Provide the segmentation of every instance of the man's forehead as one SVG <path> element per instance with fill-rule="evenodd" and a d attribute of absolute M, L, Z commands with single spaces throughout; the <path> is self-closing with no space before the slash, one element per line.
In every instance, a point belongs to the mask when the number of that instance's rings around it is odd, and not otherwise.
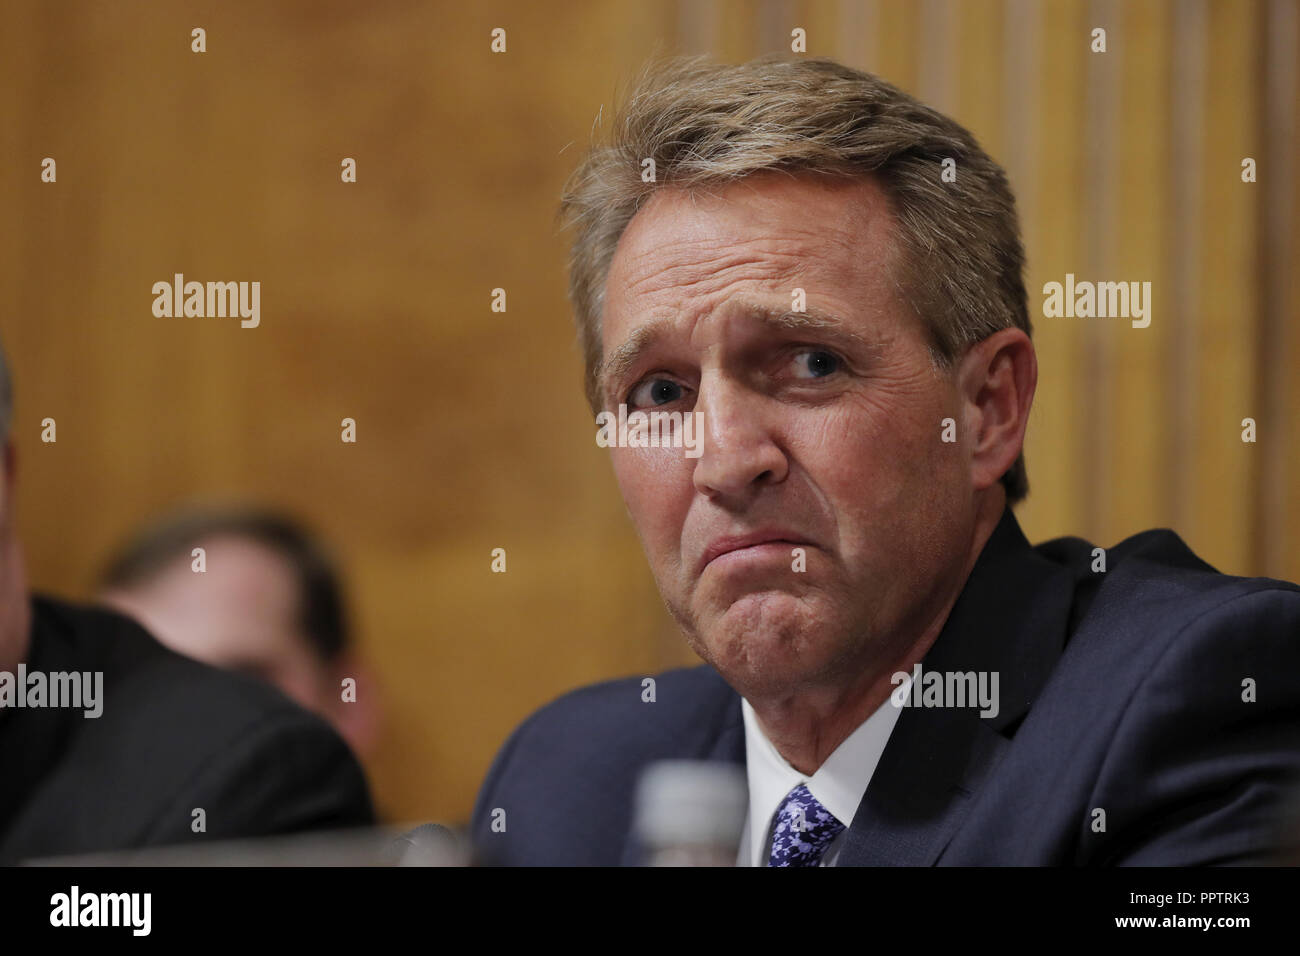
<path fill-rule="evenodd" d="M 630 221 L 618 243 L 610 268 L 611 286 L 622 285 L 625 293 L 647 292 L 674 279 L 689 281 L 693 271 L 726 265 L 758 255 L 802 258 L 806 268 L 815 268 L 825 255 L 857 253 L 870 256 L 874 247 L 892 235 L 888 200 L 872 178 L 829 180 L 819 177 L 781 175 L 769 172 L 751 176 L 734 183 L 689 189 L 667 186 L 655 193 Z"/>
<path fill-rule="evenodd" d="M 871 178 L 831 181 L 766 173 L 702 193 L 667 186 L 653 196 L 624 231 L 607 274 L 601 324 L 606 350 L 624 340 L 633 330 L 664 318 L 714 309 L 738 291 L 764 291 L 764 299 L 793 301 L 794 290 L 802 287 L 810 306 L 829 299 L 858 301 L 888 298 L 893 282 L 893 226 L 887 199 Z"/>
<path fill-rule="evenodd" d="M 876 342 L 879 338 L 873 327 L 841 311 L 811 305 L 795 309 L 787 302 L 759 297 L 742 296 L 726 301 L 706 315 L 698 311 L 655 310 L 647 314 L 646 320 L 635 323 L 626 339 L 611 349 L 602 366 L 607 371 L 620 353 L 637 352 L 660 340 L 695 327 L 690 317 L 717 319 L 733 323 L 733 329 L 751 331 L 758 330 L 773 334 L 808 332 L 835 332 L 866 344 Z"/>

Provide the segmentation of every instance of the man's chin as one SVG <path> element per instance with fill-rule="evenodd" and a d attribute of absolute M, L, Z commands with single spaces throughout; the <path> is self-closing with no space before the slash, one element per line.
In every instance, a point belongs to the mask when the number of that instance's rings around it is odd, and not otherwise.
<path fill-rule="evenodd" d="M 693 649 L 743 695 L 760 694 L 776 688 L 788 689 L 819 679 L 836 655 L 834 647 L 836 627 L 805 602 L 786 592 L 762 592 L 745 596 L 734 602 L 720 615 L 714 617 L 696 632 Z"/>
<path fill-rule="evenodd" d="M 798 641 L 825 627 L 830 618 L 827 608 L 821 607 L 818 592 L 797 594 L 783 588 L 773 588 L 726 595 L 707 595 L 704 609 L 696 619 L 706 623 L 708 631 L 722 638 L 744 636 L 755 632 L 781 640 Z"/>

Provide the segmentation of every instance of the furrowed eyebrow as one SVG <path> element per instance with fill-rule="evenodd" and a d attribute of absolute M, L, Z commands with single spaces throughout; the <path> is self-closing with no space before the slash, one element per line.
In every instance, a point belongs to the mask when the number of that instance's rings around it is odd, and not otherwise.
<path fill-rule="evenodd" d="M 884 343 L 866 336 L 840 319 L 814 308 L 800 312 L 778 309 L 760 305 L 743 306 L 743 313 L 757 318 L 772 330 L 790 333 L 805 331 L 818 332 L 849 340 L 873 355 L 878 354 Z M 636 363 L 641 355 L 669 333 L 674 322 L 667 317 L 654 320 L 638 328 L 602 362 L 597 373 L 599 393 L 604 398 L 610 385 L 623 377 Z"/>
<path fill-rule="evenodd" d="M 795 332 L 808 330 L 826 332 L 847 338 L 866 348 L 873 349 L 879 348 L 880 343 L 869 338 L 834 316 L 813 308 L 800 312 L 785 310 L 775 310 L 759 307 L 748 311 L 756 315 L 768 326 L 781 331 Z"/>
<path fill-rule="evenodd" d="M 604 397 L 611 383 L 620 380 L 636 362 L 641 354 L 647 350 L 658 340 L 665 337 L 673 322 L 667 318 L 659 318 L 638 328 L 602 362 L 597 374 L 600 395 Z"/>

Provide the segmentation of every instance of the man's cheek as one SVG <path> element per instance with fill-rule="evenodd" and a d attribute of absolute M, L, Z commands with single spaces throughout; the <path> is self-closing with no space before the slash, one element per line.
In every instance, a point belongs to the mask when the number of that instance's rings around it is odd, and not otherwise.
<path fill-rule="evenodd" d="M 630 515 L 640 531 L 652 498 L 654 482 L 652 476 L 647 473 L 643 463 L 628 450 L 614 450 L 612 462 L 616 480 Z"/>
<path fill-rule="evenodd" d="M 625 494 L 653 495 L 657 492 L 673 492 L 690 483 L 695 460 L 684 456 L 682 449 L 665 447 L 661 448 L 611 448 L 612 461 L 616 477 Z"/>
<path fill-rule="evenodd" d="M 683 528 L 662 485 L 644 479 L 645 475 L 639 475 L 634 479 L 620 480 L 623 496 L 631 519 L 656 578 L 664 582 L 674 580 L 680 563 Z"/>
<path fill-rule="evenodd" d="M 900 451 L 899 465 L 914 479 L 928 475 L 939 477 L 960 453 L 962 439 L 960 422 L 951 410 L 937 402 L 927 402 L 924 407 L 919 407 L 899 416 L 893 438 Z"/>

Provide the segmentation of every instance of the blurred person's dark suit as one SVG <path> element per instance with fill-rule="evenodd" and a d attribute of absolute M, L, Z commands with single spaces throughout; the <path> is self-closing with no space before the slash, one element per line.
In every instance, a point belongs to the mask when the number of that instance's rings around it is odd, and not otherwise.
<path fill-rule="evenodd" d="M 31 648 L 26 664 L 29 672 L 103 671 L 103 714 L 91 719 L 75 708 L 0 709 L 0 862 L 11 863 L 33 857 L 290 833 L 370 824 L 373 817 L 366 781 L 353 755 L 328 725 L 259 680 L 223 672 L 170 652 L 130 619 L 111 612 L 38 598 L 32 600 Z M 206 832 L 192 832 L 193 811 L 204 810 Z"/>
<path fill-rule="evenodd" d="M 1288 784 L 1300 765 L 1300 587 L 1286 582 L 1221 575 L 1197 558 L 1172 531 L 1146 531 L 1107 551 L 1107 572 L 1092 573 L 1092 545 L 1073 537 L 1030 547 L 1009 508 L 983 551 L 938 640 L 922 663 L 925 671 L 997 671 L 1001 674 L 1000 712 L 987 720 L 974 709 L 904 707 L 846 837 L 837 865 L 1168 865 L 1264 862 L 1273 859 Z M 574 691 L 534 714 L 505 743 L 480 792 L 473 818 L 473 837 L 487 861 L 510 865 L 619 865 L 642 860 L 631 834 L 635 782 L 643 766 L 658 759 L 705 759 L 746 763 L 740 698 L 712 668 L 704 666 L 658 675 L 655 703 L 643 703 L 640 676 Z M 1244 679 L 1257 682 L 1257 702 L 1242 702 Z M 491 829 L 495 808 L 506 810 L 504 833 Z M 1094 832 L 1095 810 L 1105 811 L 1105 832 Z"/>

